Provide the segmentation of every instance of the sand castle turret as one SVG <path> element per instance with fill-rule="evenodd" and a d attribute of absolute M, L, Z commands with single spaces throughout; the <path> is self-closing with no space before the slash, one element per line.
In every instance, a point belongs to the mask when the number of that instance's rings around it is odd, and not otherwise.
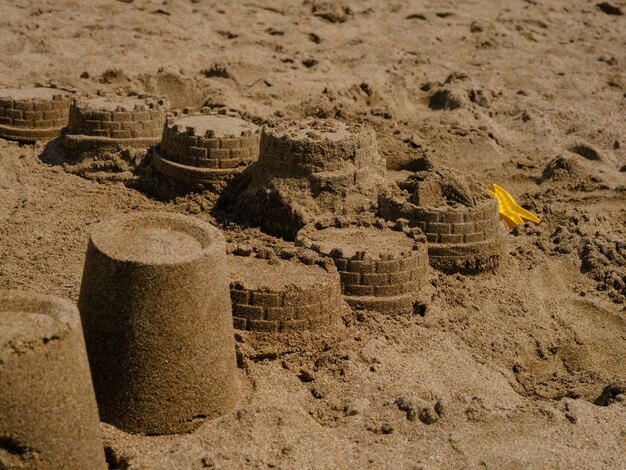
<path fill-rule="evenodd" d="M 78 98 L 73 101 L 70 110 L 68 123 L 63 132 L 62 145 L 69 152 L 80 154 L 87 152 L 128 147 L 136 148 L 147 147 L 157 144 L 160 140 L 169 105 L 166 99 L 146 96 L 126 96 L 110 95 L 87 98 Z"/>
<path fill-rule="evenodd" d="M 78 311 L 74 305 L 58 298 L 22 291 L 0 291 L 0 468 L 49 469 L 107 469 L 99 431 L 98 414 Z"/>
<path fill-rule="evenodd" d="M 421 292 L 428 280 L 428 255 L 421 231 L 407 232 L 390 230 L 387 226 L 376 227 L 368 224 L 343 224 L 336 226 L 318 223 L 309 225 L 298 232 L 296 239 L 296 244 L 310 249 L 333 260 L 339 272 L 342 290 L 345 299 L 351 307 L 369 309 L 387 313 L 413 312 L 423 307 L 425 299 Z"/>
<path fill-rule="evenodd" d="M 257 159 L 259 150 L 259 141 L 258 128 L 253 124 L 246 122 L 238 116 L 213 112 L 203 107 L 203 113 L 177 116 L 170 118 L 164 129 L 161 145 L 153 151 L 153 162 L 156 169 L 163 174 L 185 182 L 194 183 L 209 182 L 219 178 L 239 173 L 248 165 Z"/>
<path fill-rule="evenodd" d="M 348 215 L 371 211 L 376 208 L 378 195 L 385 182 L 385 160 L 378 154 L 375 133 L 372 128 L 361 125 L 352 125 L 333 120 L 308 119 L 303 121 L 290 121 L 273 128 L 265 127 L 261 136 L 259 161 L 249 169 L 247 177 L 224 198 L 226 204 L 232 204 L 240 215 L 259 225 L 268 232 L 282 236 L 293 237 L 299 229 L 323 216 L 331 214 Z"/>
<path fill-rule="evenodd" d="M 379 207 L 380 216 L 388 220 L 405 219 L 410 227 L 419 227 L 427 237 L 430 263 L 433 267 L 445 272 L 475 273 L 494 269 L 499 265 L 502 254 L 503 240 L 499 235 L 499 212 L 497 200 L 489 197 L 483 188 L 467 176 L 447 169 L 435 169 L 415 173 L 403 181 L 399 182 L 396 188 L 381 196 Z"/>
<path fill-rule="evenodd" d="M 226 262 L 225 239 L 217 228 L 187 216 L 158 212 L 123 215 L 100 223 L 93 228 L 87 252 L 79 301 L 88 352 L 101 419 L 129 432 L 156 434 L 186 432 L 198 426 L 203 419 L 216 417 L 232 410 L 238 400 L 234 335 Z"/>
<path fill-rule="evenodd" d="M 342 306 L 341 291 L 338 273 L 333 265 L 305 265 L 296 261 L 259 259 L 259 258 L 233 255 L 228 257 L 231 294 L 235 329 L 272 333 L 278 333 L 308 330 L 331 322 L 337 318 Z"/>
<path fill-rule="evenodd" d="M 0 89 L 0 137 L 11 139 L 26 141 L 48 140 L 59 136 L 63 127 L 67 125 L 71 94 L 61 90 L 49 88 L 37 87 L 39 88 L 16 88 Z"/>

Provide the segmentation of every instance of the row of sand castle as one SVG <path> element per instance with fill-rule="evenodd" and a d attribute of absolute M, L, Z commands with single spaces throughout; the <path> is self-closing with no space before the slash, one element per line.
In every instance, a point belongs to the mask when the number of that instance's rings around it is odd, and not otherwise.
<path fill-rule="evenodd" d="M 373 129 L 332 120 L 305 120 L 260 129 L 230 112 L 168 113 L 166 99 L 121 96 L 80 98 L 50 89 L 0 90 L 0 136 L 23 140 L 53 139 L 73 158 L 98 158 L 104 149 L 149 148 L 141 164 L 149 166 L 157 177 L 192 185 L 227 179 L 221 203 L 225 209 L 273 234 L 293 241 L 292 249 L 231 249 L 218 228 L 191 217 L 161 212 L 127 214 L 102 221 L 92 228 L 77 307 L 65 301 L 34 293 L 10 291 L 0 293 L 2 332 L 0 388 L 0 433 L 17 450 L 12 457 L 34 468 L 106 468 L 97 426 L 99 419 L 131 433 L 164 434 L 190 431 L 202 422 L 237 409 L 239 398 L 234 329 L 276 342 L 326 328 L 340 328 L 339 318 L 354 309 L 369 309 L 391 314 L 423 314 L 427 306 L 430 265 L 446 272 L 494 270 L 501 257 L 497 201 L 484 196 L 479 186 L 468 177 L 432 167 L 392 181 L 378 152 Z"/>

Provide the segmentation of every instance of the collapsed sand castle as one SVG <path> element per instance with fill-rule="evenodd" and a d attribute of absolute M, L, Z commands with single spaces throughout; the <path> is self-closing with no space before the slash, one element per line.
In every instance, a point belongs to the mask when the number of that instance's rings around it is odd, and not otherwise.
<path fill-rule="evenodd" d="M 48 140 L 59 136 L 63 127 L 67 125 L 71 94 L 61 90 L 50 88 L 37 87 L 35 88 L 14 88 L 0 89 L 0 137 L 22 141 L 29 141 Z"/>
<path fill-rule="evenodd" d="M 425 308 L 421 292 L 428 279 L 428 258 L 425 241 L 420 230 L 395 231 L 382 224 L 377 227 L 369 224 L 350 224 L 328 225 L 320 223 L 309 225 L 298 232 L 295 243 L 332 259 L 340 274 L 342 291 L 347 302 L 352 308 L 369 309 L 387 313 L 420 313 L 421 309 Z"/>
<path fill-rule="evenodd" d="M 181 181 L 191 183 L 202 183 L 239 173 L 249 164 L 258 158 L 258 128 L 235 115 L 211 112 L 208 108 L 203 108 L 203 114 L 191 114 L 173 117 L 169 119 L 163 131 L 161 143 L 152 153 L 152 159 L 154 166 L 158 172 Z"/>
<path fill-rule="evenodd" d="M 293 238 L 298 230 L 321 217 L 334 214 L 349 215 L 369 212 L 376 208 L 379 191 L 385 186 L 385 161 L 378 153 L 374 130 L 366 126 L 349 124 L 333 120 L 308 119 L 303 121 L 289 121 L 274 127 L 265 127 L 261 134 L 259 159 L 231 189 L 224 199 L 225 204 L 233 207 L 240 216 L 262 227 L 266 231 L 276 235 Z"/>
<path fill-rule="evenodd" d="M 483 188 L 468 177 L 454 173 L 446 169 L 433 169 L 426 171 L 416 172 L 381 196 L 379 203 L 379 213 L 383 218 L 393 221 L 405 221 L 410 227 L 419 227 L 424 233 L 428 242 L 428 255 L 432 266 L 445 272 L 475 273 L 494 269 L 499 265 L 502 254 L 502 239 L 499 235 L 500 222 L 497 200 L 488 197 Z"/>

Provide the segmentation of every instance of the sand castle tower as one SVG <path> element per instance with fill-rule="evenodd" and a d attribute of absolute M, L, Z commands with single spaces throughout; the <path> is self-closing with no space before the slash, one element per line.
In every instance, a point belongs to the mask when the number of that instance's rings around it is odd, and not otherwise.
<path fill-rule="evenodd" d="M 74 305 L 58 298 L 21 291 L 0 291 L 0 468 L 51 469 L 55 468 L 106 469 L 103 447 L 100 437 L 98 414 L 78 311 Z"/>
<path fill-rule="evenodd" d="M 313 250 L 333 260 L 339 272 L 342 290 L 345 299 L 351 307 L 375 310 L 384 313 L 412 313 L 424 308 L 425 300 L 422 290 L 428 280 L 428 258 L 425 241 L 420 230 L 409 231 L 392 230 L 382 223 L 377 227 L 367 224 L 350 223 L 335 225 L 318 223 L 309 225 L 299 231 L 296 237 L 296 244 Z"/>
<path fill-rule="evenodd" d="M 65 150 L 78 156 L 95 151 L 128 147 L 135 148 L 146 148 L 159 142 L 169 105 L 166 99 L 146 96 L 126 96 L 110 95 L 87 98 L 74 99 L 71 106 L 67 126 L 63 131 L 62 144 Z"/>
<path fill-rule="evenodd" d="M 235 115 L 211 112 L 208 108 L 202 108 L 202 114 L 189 114 L 170 118 L 165 126 L 160 146 L 153 151 L 153 163 L 158 172 L 184 182 L 193 183 L 209 182 L 227 176 L 239 173 L 258 157 L 259 136 L 257 127 Z"/>
<path fill-rule="evenodd" d="M 188 216 L 158 212 L 123 215 L 100 223 L 93 228 L 87 252 L 79 301 L 79 305 L 101 419 L 129 432 L 156 434 L 186 432 L 198 426 L 204 418 L 210 419 L 231 411 L 238 401 L 235 349 L 226 260 L 225 239 L 217 228 Z"/>
<path fill-rule="evenodd" d="M 249 169 L 246 176 L 224 198 L 225 206 L 233 206 L 240 215 L 257 224 L 270 233 L 291 238 L 303 226 L 329 214 L 351 215 L 376 209 L 378 195 L 385 182 L 385 160 L 378 154 L 375 131 L 367 126 L 347 124 L 339 121 L 308 119 L 303 121 L 290 121 L 273 128 L 265 127 L 261 135 L 259 161 Z"/>
<path fill-rule="evenodd" d="M 309 330 L 318 326 L 330 323 L 337 318 L 342 304 L 340 284 L 337 271 L 332 264 L 306 265 L 296 261 L 263 259 L 255 257 L 228 255 L 231 294 L 235 329 L 269 333 L 278 333 Z"/>
<path fill-rule="evenodd" d="M 411 227 L 418 227 L 425 233 L 428 243 L 428 253 L 431 265 L 439 270 L 450 273 L 458 272 L 470 274 L 495 269 L 499 264 L 503 249 L 503 239 L 499 235 L 499 212 L 497 200 L 490 197 L 480 185 L 465 175 L 444 168 L 416 172 L 387 193 L 381 196 L 379 203 L 379 214 L 385 219 L 395 221 L 404 218 Z"/>
<path fill-rule="evenodd" d="M 56 89 L 39 87 L 41 88 L 16 88 L 0 89 L 0 137 L 17 140 L 26 141 L 48 140 L 59 136 L 63 127 L 67 124 L 71 95 L 64 91 Z"/>

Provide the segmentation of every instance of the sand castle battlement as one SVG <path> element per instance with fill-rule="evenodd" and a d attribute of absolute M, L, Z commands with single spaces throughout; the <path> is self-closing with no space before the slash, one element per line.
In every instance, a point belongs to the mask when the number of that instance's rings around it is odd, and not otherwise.
<path fill-rule="evenodd" d="M 419 292 L 428 280 L 428 256 L 423 236 L 419 230 L 406 233 L 389 229 L 386 225 L 376 227 L 371 225 L 347 224 L 324 226 L 324 224 L 311 224 L 299 231 L 296 237 L 296 244 L 310 249 L 332 259 L 339 272 L 343 294 L 348 304 L 354 308 L 369 308 L 387 313 L 406 311 L 412 311 L 419 296 Z"/>
<path fill-rule="evenodd" d="M 69 151 L 83 152 L 87 150 L 94 149 L 125 147 L 148 147 L 159 142 L 169 105 L 167 99 L 144 96 L 127 96 L 109 95 L 86 98 L 77 98 L 73 100 L 70 110 L 68 123 L 63 132 L 62 143 L 65 149 Z"/>
<path fill-rule="evenodd" d="M 62 128 L 67 125 L 71 94 L 61 90 L 51 88 L 37 87 L 35 88 L 14 88 L 0 89 L 0 137 L 18 140 L 31 141 L 52 139 L 60 135 Z"/>
<path fill-rule="evenodd" d="M 199 182 L 210 181 L 217 178 L 238 173 L 249 164 L 257 159 L 259 150 L 259 136 L 257 127 L 235 115 L 212 112 L 207 108 L 203 108 L 202 114 L 190 114 L 170 117 L 164 129 L 160 146 L 153 152 L 153 162 L 158 171 L 166 175 L 188 182 Z"/>
<path fill-rule="evenodd" d="M 342 303 L 340 283 L 337 271 L 332 264 L 306 265 L 295 261 L 262 259 L 257 257 L 228 255 L 230 284 L 235 329 L 260 332 L 277 333 L 307 330 L 314 327 L 332 322 L 336 318 Z"/>

